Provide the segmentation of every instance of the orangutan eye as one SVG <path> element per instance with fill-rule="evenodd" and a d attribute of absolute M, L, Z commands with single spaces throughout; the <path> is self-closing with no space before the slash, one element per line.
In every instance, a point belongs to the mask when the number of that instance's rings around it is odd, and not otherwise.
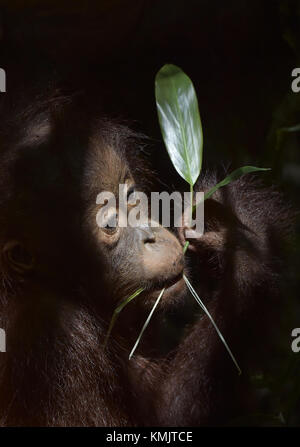
<path fill-rule="evenodd" d="M 22 244 L 17 241 L 10 241 L 5 244 L 3 249 L 3 253 L 8 263 L 13 269 L 22 273 L 33 268 L 33 257 L 29 251 Z"/>
<path fill-rule="evenodd" d="M 106 233 L 111 234 L 115 233 L 117 230 L 117 217 L 118 217 L 116 213 L 113 213 L 108 219 L 103 228 L 103 229 Z"/>

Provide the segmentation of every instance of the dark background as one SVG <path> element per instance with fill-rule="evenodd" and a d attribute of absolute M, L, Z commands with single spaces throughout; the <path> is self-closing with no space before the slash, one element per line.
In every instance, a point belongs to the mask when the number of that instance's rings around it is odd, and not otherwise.
<path fill-rule="evenodd" d="M 272 173 L 266 176 L 266 182 L 278 184 L 297 209 L 300 199 L 300 132 L 286 130 L 292 126 L 300 124 L 300 95 L 291 91 L 292 69 L 300 66 L 300 2 L 291 0 L 141 0 L 55 1 L 11 0 L 0 2 L 0 66 L 7 71 L 7 96 L 13 102 L 24 96 L 30 102 L 45 89 L 59 83 L 68 92 L 84 90 L 98 103 L 103 114 L 128 120 L 133 128 L 150 136 L 153 143 L 151 159 L 161 179 L 168 173 L 175 186 L 178 178 L 169 161 L 161 140 L 154 99 L 154 76 L 164 63 L 173 63 L 181 67 L 193 80 L 197 92 L 204 133 L 204 165 L 216 166 L 224 164 L 233 168 L 246 164 L 272 167 Z M 300 232 L 298 230 L 286 255 L 286 281 L 283 285 L 283 293 L 286 304 L 279 333 L 280 339 L 272 354 L 269 367 L 263 371 L 257 371 L 251 376 L 254 388 L 260 400 L 260 411 L 232 422 L 241 425 L 300 425 L 300 355 L 291 351 L 291 330 L 300 326 L 299 298 Z"/>

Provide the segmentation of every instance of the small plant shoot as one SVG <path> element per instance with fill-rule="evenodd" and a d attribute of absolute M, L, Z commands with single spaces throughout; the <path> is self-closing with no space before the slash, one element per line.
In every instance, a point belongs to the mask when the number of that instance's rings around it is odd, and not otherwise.
<path fill-rule="evenodd" d="M 197 98 L 192 82 L 188 76 L 178 67 L 174 65 L 167 64 L 162 67 L 156 75 L 155 84 L 155 91 L 157 108 L 159 121 L 164 142 L 171 160 L 175 169 L 190 185 L 191 197 L 191 215 L 196 206 L 193 207 L 193 187 L 197 180 L 200 174 L 202 165 L 203 145 L 203 137 Z M 259 168 L 251 166 L 244 166 L 234 171 L 210 190 L 204 196 L 204 200 L 208 199 L 220 188 L 238 179 L 243 175 L 251 172 L 269 170 L 265 168 Z M 184 279 L 192 295 L 200 306 L 210 319 L 223 343 L 230 355 L 240 374 L 242 372 L 225 340 L 207 309 L 193 288 L 187 277 L 184 274 Z M 190 243 L 186 242 L 182 251 L 185 253 Z"/>
<path fill-rule="evenodd" d="M 203 135 L 197 98 L 193 84 L 189 77 L 177 66 L 170 64 L 166 64 L 158 72 L 155 79 L 155 94 L 158 117 L 163 138 L 168 154 L 175 169 L 182 178 L 189 184 L 191 213 L 189 213 L 191 218 L 193 212 L 198 205 L 193 205 L 194 186 L 200 176 L 203 156 Z M 260 171 L 266 171 L 270 168 L 260 168 L 252 166 L 244 166 L 235 170 L 204 194 L 204 200 L 209 199 L 219 189 L 238 179 L 245 174 Z M 227 350 L 240 375 L 241 370 L 235 358 L 218 327 L 204 304 L 185 275 L 182 276 L 191 294 L 210 320 L 222 342 Z M 129 355 L 129 359 L 131 359 L 153 314 L 161 299 L 165 288 L 160 293 Z M 106 343 L 117 317 L 123 308 L 134 298 L 141 293 L 143 289 L 138 289 L 135 293 L 120 304 L 116 309 L 111 320 L 105 343 Z M 185 254 L 189 245 L 188 241 L 184 244 L 183 253 Z"/>

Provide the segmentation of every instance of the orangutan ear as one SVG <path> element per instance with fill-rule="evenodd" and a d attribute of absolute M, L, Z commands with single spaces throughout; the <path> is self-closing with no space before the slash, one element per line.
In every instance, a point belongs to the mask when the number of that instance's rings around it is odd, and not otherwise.
<path fill-rule="evenodd" d="M 32 255 L 21 242 L 13 240 L 14 241 L 9 241 L 4 244 L 2 251 L 2 259 L 5 265 L 11 270 L 13 270 L 21 274 L 23 274 L 33 269 L 34 265 L 34 259 Z"/>

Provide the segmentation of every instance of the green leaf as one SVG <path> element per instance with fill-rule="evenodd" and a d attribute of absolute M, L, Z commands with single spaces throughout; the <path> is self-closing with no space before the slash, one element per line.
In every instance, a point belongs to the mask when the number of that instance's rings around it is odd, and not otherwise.
<path fill-rule="evenodd" d="M 218 335 L 225 347 L 233 361 L 238 371 L 239 375 L 241 374 L 241 370 L 233 354 L 223 336 L 208 310 L 194 289 L 191 284 L 187 277 L 183 275 L 184 280 L 189 290 L 196 301 L 208 317 L 213 325 Z"/>
<path fill-rule="evenodd" d="M 165 290 L 165 289 L 166 288 L 162 289 L 155 303 L 148 316 L 146 321 L 143 326 L 141 331 L 131 351 L 129 356 L 129 360 L 131 359 L 139 343 L 144 332 L 147 327 L 154 312 Z"/>
<path fill-rule="evenodd" d="M 184 178 L 190 185 L 194 185 L 201 171 L 202 161 L 203 136 L 196 94 L 192 83 L 189 77 L 178 67 L 174 65 L 167 64 L 162 67 L 156 75 L 155 84 L 155 90 L 156 102 L 161 130 L 168 153 L 175 168 L 182 178 Z"/>
<path fill-rule="evenodd" d="M 259 171 L 265 171 L 272 170 L 269 168 L 260 168 L 252 166 L 245 166 L 239 168 L 235 170 L 212 188 L 206 193 L 204 195 L 204 200 L 208 199 L 209 198 L 220 188 L 236 180 L 242 176 L 248 173 Z"/>
<path fill-rule="evenodd" d="M 133 294 L 128 297 L 123 301 L 121 303 L 114 311 L 113 315 L 111 319 L 108 331 L 105 338 L 104 344 L 104 348 L 106 347 L 108 339 L 114 326 L 117 319 L 119 315 L 123 308 L 137 296 L 145 289 L 143 288 L 138 288 Z"/>

